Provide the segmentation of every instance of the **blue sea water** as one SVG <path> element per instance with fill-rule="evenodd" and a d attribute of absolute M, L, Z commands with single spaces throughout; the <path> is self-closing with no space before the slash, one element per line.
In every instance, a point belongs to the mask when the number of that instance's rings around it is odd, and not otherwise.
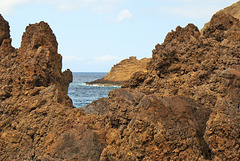
<path fill-rule="evenodd" d="M 92 85 L 86 85 L 85 82 L 89 82 L 93 81 L 97 79 L 103 78 L 107 73 L 93 72 L 73 72 L 73 82 L 70 84 L 68 92 L 68 96 L 72 99 L 73 103 L 74 106 L 78 108 L 81 107 L 85 107 L 85 106 L 93 101 L 103 97 L 108 97 L 108 93 L 110 90 L 118 88 L 119 87 L 107 87 Z"/>

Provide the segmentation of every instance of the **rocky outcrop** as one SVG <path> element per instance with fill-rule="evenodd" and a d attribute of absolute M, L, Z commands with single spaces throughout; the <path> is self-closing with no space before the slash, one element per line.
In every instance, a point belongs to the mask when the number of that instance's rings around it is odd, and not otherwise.
<path fill-rule="evenodd" d="M 213 156 L 213 160 L 239 160 L 240 156 L 240 151 L 239 147 L 240 139 L 239 135 L 240 133 L 240 113 L 239 109 L 240 105 L 240 66 L 234 66 L 225 70 L 220 74 L 224 79 L 228 83 L 223 86 L 227 87 L 227 94 L 224 98 L 218 99 L 207 123 L 206 130 L 204 137 L 207 143 L 211 149 Z"/>
<path fill-rule="evenodd" d="M 94 131 L 84 124 L 80 120 L 85 114 L 80 110 L 73 107 L 71 99 L 67 95 L 69 83 L 72 81 L 72 74 L 70 70 L 61 72 L 62 63 L 62 59 L 61 55 L 57 53 L 57 43 L 56 38 L 48 24 L 44 22 L 29 25 L 23 35 L 21 46 L 18 50 L 11 46 L 11 42 L 8 23 L 0 16 L 1 43 L 0 50 L 0 104 L 0 160 L 65 160 L 69 160 L 75 158 L 82 160 L 98 160 L 103 148 L 102 144 Z"/>
<path fill-rule="evenodd" d="M 238 19 L 240 19 L 240 11 L 239 10 L 240 4 L 239 0 L 238 2 L 237 2 L 230 6 L 225 8 L 224 9 L 219 11 L 219 12 L 223 12 L 227 14 L 229 14 L 234 17 Z"/>
<path fill-rule="evenodd" d="M 158 44 L 153 51 L 153 56 L 147 68 L 147 73 L 139 72 L 135 73 L 131 78 L 123 83 L 121 89 L 110 91 L 108 99 L 101 99 L 90 104 L 86 108 L 86 112 L 91 111 L 96 111 L 95 113 L 109 119 L 109 122 L 112 129 L 110 134 L 105 135 L 111 142 L 104 149 L 101 155 L 101 160 L 239 160 L 240 156 L 240 150 L 239 146 L 240 140 L 239 134 L 240 126 L 239 99 L 240 45 L 240 21 L 232 16 L 223 12 L 219 12 L 212 17 L 207 27 L 200 32 L 198 28 L 191 23 L 184 28 L 178 27 L 167 35 L 163 44 Z M 99 106 L 104 108 L 103 113 L 97 110 Z"/>
<path fill-rule="evenodd" d="M 217 13 L 218 15 L 221 11 L 222 12 L 226 14 L 228 14 L 234 17 L 235 18 L 239 19 L 240 21 L 240 11 L 239 9 L 240 5 L 240 1 L 239 1 L 235 3 L 234 4 L 219 11 Z M 209 23 L 206 23 L 202 30 L 202 31 L 206 29 L 209 25 Z"/>
<path fill-rule="evenodd" d="M 240 113 L 239 109 L 240 103 L 240 21 L 232 16 L 223 12 L 219 12 L 212 17 L 207 27 L 200 32 L 198 28 L 191 23 L 184 28 L 178 27 L 167 35 L 163 44 L 158 44 L 153 51 L 152 59 L 147 66 L 147 72 L 137 72 L 128 80 L 123 82 L 122 87 L 109 92 L 109 97 L 97 100 L 87 106 L 85 112 L 72 106 L 71 100 L 67 97 L 67 88 L 72 79 L 71 71 L 61 72 L 61 57 L 57 52 L 57 43 L 55 37 L 47 23 L 41 22 L 27 27 L 20 49 L 14 49 L 11 45 L 11 39 L 4 36 L 0 48 L 1 59 L 0 71 L 0 160 L 99 160 L 103 161 L 128 160 L 199 160 L 203 161 L 210 160 L 239 160 L 240 155 Z"/>
<path fill-rule="evenodd" d="M 1 16 L 3 15 L 0 15 L 0 27 L 1 25 L 0 32 L 0 45 L 1 45 L 4 39 L 9 39 L 10 38 L 10 34 L 9 25 L 7 21 Z"/>
<path fill-rule="evenodd" d="M 108 73 L 101 79 L 96 80 L 92 82 L 87 82 L 87 84 L 93 84 L 112 85 L 121 85 L 123 81 L 130 79 L 130 78 L 134 73 L 139 72 L 147 72 L 147 68 L 146 70 L 147 65 L 150 61 L 150 58 L 144 58 L 140 60 L 137 60 L 136 57 L 132 56 L 133 57 L 129 57 L 129 59 L 125 59 L 120 62 L 112 67 L 109 73 Z"/>
<path fill-rule="evenodd" d="M 157 44 L 153 52 L 153 57 L 148 67 L 148 73 L 138 86 L 134 84 L 134 87 L 131 82 L 136 82 L 136 78 L 128 81 L 124 82 L 122 87 L 135 88 L 147 94 L 157 92 L 167 97 L 177 95 L 182 95 L 190 97 L 213 108 L 216 102 L 218 97 L 223 97 L 225 90 L 222 85 L 223 79 L 220 75 L 221 72 L 230 67 L 235 65 L 239 65 L 239 42 L 240 38 L 239 25 L 239 20 L 231 16 L 224 13 L 220 13 L 213 16 L 209 24 L 209 27 L 204 30 L 202 37 L 196 26 L 192 24 L 187 25 L 185 28 L 177 27 L 176 31 L 169 33 L 162 45 Z"/>

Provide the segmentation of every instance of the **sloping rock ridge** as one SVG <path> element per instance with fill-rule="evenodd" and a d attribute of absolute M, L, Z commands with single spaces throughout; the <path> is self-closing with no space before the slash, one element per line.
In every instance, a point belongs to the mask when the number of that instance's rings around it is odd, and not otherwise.
<path fill-rule="evenodd" d="M 240 5 L 240 1 L 239 1 L 235 3 L 234 4 L 223 9 L 217 12 L 218 15 L 220 11 L 221 12 L 224 12 L 225 14 L 229 14 L 235 18 L 240 19 L 240 9 L 239 11 Z M 207 28 L 209 25 L 209 23 L 206 23 L 202 30 L 206 30 L 204 29 Z"/>
<path fill-rule="evenodd" d="M 137 57 L 131 56 L 133 57 L 129 57 L 129 59 L 125 59 L 120 62 L 112 67 L 109 73 L 108 73 L 101 79 L 96 80 L 91 82 L 87 82 L 87 84 L 94 84 L 111 85 L 121 85 L 123 81 L 125 81 L 131 78 L 132 75 L 137 72 L 147 72 L 147 63 L 151 62 L 150 61 L 150 58 L 144 58 L 139 60 L 135 58 Z"/>
<path fill-rule="evenodd" d="M 240 1 L 237 2 L 230 6 L 225 8 L 225 9 L 219 11 L 219 12 L 223 12 L 227 14 L 229 14 L 234 17 L 238 19 L 240 19 L 240 10 L 239 9 L 240 5 Z"/>
<path fill-rule="evenodd" d="M 85 112 L 72 106 L 71 100 L 67 97 L 67 88 L 72 79 L 71 71 L 61 72 L 61 57 L 57 52 L 57 44 L 56 39 L 50 28 L 46 23 L 42 22 L 28 26 L 25 31 L 20 49 L 16 49 L 11 46 L 11 42 L 8 23 L 2 18 L 1 23 L 0 38 L 1 42 L 0 51 L 1 60 L 0 71 L 0 160 L 97 160 L 104 161 L 127 160 L 194 160 L 207 161 L 229 160 L 238 161 L 240 157 L 240 80 L 240 20 L 223 12 L 219 12 L 212 17 L 209 25 L 200 32 L 198 28 L 191 23 L 184 28 L 178 27 L 167 35 L 163 44 L 156 45 L 150 62 L 147 66 L 147 72 L 137 72 L 128 80 L 123 82 L 122 87 L 109 92 L 109 97 L 97 100 L 87 106 Z"/>

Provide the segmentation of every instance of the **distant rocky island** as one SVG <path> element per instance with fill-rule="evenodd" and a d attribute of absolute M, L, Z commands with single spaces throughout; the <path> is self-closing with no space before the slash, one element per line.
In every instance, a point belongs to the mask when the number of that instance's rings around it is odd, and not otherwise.
<path fill-rule="evenodd" d="M 240 2 L 237 3 L 213 15 L 210 21 L 201 31 L 194 25 L 190 24 L 183 28 L 178 26 L 175 31 L 168 33 L 163 43 L 156 45 L 146 71 L 135 72 L 130 79 L 123 82 L 122 87 L 109 92 L 108 98 L 101 98 L 88 105 L 84 110 L 73 107 L 71 99 L 67 95 L 69 83 L 73 80 L 71 70 L 61 71 L 62 63 L 62 57 L 58 52 L 58 45 L 56 38 L 48 24 L 44 22 L 29 25 L 23 34 L 21 46 L 18 50 L 12 47 L 8 22 L 0 15 L 0 134 L 0 160 L 4 161 L 17 160 L 52 161 L 68 160 L 91 161 L 115 161 L 119 160 L 134 161 L 161 160 L 187 160 L 210 161 L 229 160 L 238 161 L 240 157 L 240 43 L 240 21 L 238 15 L 240 8 Z"/>
<path fill-rule="evenodd" d="M 128 58 L 130 59 L 125 59 L 120 62 L 112 67 L 109 73 L 107 73 L 105 77 L 91 82 L 87 82 L 87 84 L 96 84 L 108 86 L 116 85 L 117 86 L 121 86 L 122 82 L 123 82 L 130 79 L 133 74 L 137 72 L 147 72 L 147 65 L 150 61 L 152 59 L 148 58 L 144 58 L 140 60 L 139 60 L 134 56 L 132 56 Z"/>

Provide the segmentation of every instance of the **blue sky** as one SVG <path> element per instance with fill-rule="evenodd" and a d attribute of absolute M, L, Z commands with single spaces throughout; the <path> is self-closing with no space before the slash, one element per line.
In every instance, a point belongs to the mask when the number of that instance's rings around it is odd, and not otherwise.
<path fill-rule="evenodd" d="M 0 0 L 0 12 L 10 24 L 11 36 L 13 40 L 12 45 L 17 48 L 20 47 L 21 37 L 27 25 L 43 21 L 47 22 L 51 27 L 57 38 L 59 44 L 58 51 L 63 57 L 63 70 L 68 68 L 75 72 L 108 72 L 112 66 L 121 60 L 135 55 L 139 59 L 146 57 L 151 57 L 153 49 L 157 43 L 162 43 L 167 33 L 174 29 L 179 25 L 184 27 L 189 23 L 193 23 L 201 29 L 205 23 L 209 21 L 212 15 L 219 10 L 228 6 L 239 0 L 127 0 L 36 0 Z"/>

